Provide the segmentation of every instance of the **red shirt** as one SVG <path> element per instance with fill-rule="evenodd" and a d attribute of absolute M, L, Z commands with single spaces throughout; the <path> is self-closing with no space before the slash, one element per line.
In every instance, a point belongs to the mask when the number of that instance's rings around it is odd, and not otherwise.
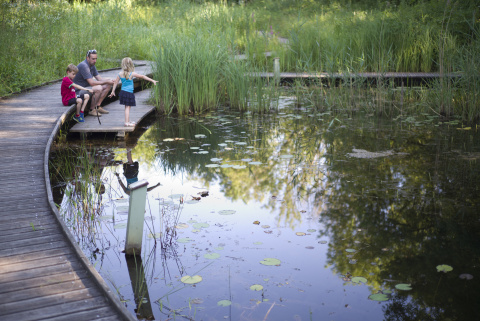
<path fill-rule="evenodd" d="M 68 101 L 73 98 L 76 98 L 75 89 L 72 85 L 73 83 L 71 79 L 67 77 L 62 78 L 61 90 L 62 102 L 64 106 L 68 106 Z"/>

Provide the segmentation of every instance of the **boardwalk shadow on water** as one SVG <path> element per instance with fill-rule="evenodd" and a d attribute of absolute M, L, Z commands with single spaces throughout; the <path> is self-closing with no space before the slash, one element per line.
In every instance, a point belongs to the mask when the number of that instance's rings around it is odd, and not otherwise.
<path fill-rule="evenodd" d="M 476 294 L 480 288 L 476 260 L 479 256 L 479 196 L 477 183 L 480 173 L 477 163 L 480 154 L 479 133 L 474 130 L 457 129 L 458 123 L 441 124 L 438 119 L 425 116 L 399 118 L 393 121 L 357 114 L 352 118 L 285 106 L 278 113 L 264 116 L 223 111 L 187 118 L 160 118 L 145 127 L 145 132 L 124 144 L 93 138 L 85 148 L 71 140 L 66 150 L 58 149 L 52 163 L 68 150 L 87 150 L 97 163 L 104 163 L 100 176 L 105 187 L 99 212 L 93 217 L 90 232 L 74 232 L 84 252 L 132 313 L 140 312 L 142 302 L 157 320 L 178 317 L 195 320 L 228 318 L 241 320 L 278 319 L 323 319 L 335 316 L 335 320 L 395 320 L 400 314 L 423 320 L 474 319 Z M 141 267 L 134 274 L 142 278 L 132 278 L 131 266 L 122 255 L 128 211 L 128 196 L 115 174 L 126 184 L 123 164 L 129 161 L 128 153 L 139 164 L 138 179 L 147 179 L 151 186 L 162 184 L 148 192 Z M 74 189 L 73 185 L 59 181 L 53 183 L 59 191 L 57 200 L 63 214 L 75 212 L 68 196 Z"/>

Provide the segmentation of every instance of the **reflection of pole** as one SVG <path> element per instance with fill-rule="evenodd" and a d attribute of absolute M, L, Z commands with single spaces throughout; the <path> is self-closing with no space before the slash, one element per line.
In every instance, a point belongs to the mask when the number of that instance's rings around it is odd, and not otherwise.
<path fill-rule="evenodd" d="M 135 253 L 140 254 L 141 252 L 143 233 L 143 228 L 145 208 L 146 199 L 148 182 L 146 180 L 142 180 L 129 185 L 130 192 L 128 221 L 127 226 L 126 238 L 125 253 L 128 255 L 135 255 Z"/>
<path fill-rule="evenodd" d="M 136 304 L 136 312 L 138 317 L 144 318 L 147 320 L 154 320 L 154 316 L 152 310 L 151 304 L 148 291 L 148 287 L 146 282 L 144 269 L 141 257 L 140 255 L 132 256 L 126 256 L 125 257 L 127 264 L 128 269 L 131 282 L 132 290 L 134 295 L 134 299 Z"/>
<path fill-rule="evenodd" d="M 279 59 L 280 58 L 276 57 L 274 59 L 274 77 L 275 85 L 278 85 L 280 81 L 280 68 Z"/>

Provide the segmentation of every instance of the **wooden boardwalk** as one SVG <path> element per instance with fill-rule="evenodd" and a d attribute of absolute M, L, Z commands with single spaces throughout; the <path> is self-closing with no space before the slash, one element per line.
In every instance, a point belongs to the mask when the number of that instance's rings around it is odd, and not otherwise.
<path fill-rule="evenodd" d="M 47 320 L 137 320 L 134 316 L 124 307 L 82 252 L 60 217 L 53 203 L 50 187 L 48 164 L 50 146 L 61 125 L 73 113 L 73 108 L 65 107 L 61 104 L 60 91 L 60 81 L 0 101 L 0 280 L 0 321 Z M 102 72 L 103 77 L 115 77 L 119 70 Z M 146 65 L 143 70 L 139 66 L 136 71 L 143 73 L 149 70 Z"/>

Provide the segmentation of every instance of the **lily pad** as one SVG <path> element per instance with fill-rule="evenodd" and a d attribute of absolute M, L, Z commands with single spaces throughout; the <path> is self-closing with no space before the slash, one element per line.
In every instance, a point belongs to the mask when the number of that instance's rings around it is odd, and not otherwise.
<path fill-rule="evenodd" d="M 360 284 L 361 283 L 367 283 L 367 279 L 363 277 L 354 277 L 350 280 L 354 283 Z"/>
<path fill-rule="evenodd" d="M 308 229 L 307 232 L 312 233 L 316 232 L 316 229 Z"/>
<path fill-rule="evenodd" d="M 195 284 L 201 282 L 203 280 L 201 276 L 198 275 L 192 276 L 187 275 L 181 278 L 181 282 L 185 283 L 186 284 Z"/>
<path fill-rule="evenodd" d="M 207 223 L 197 223 L 193 224 L 193 227 L 197 229 L 206 228 L 210 227 L 211 226 Z"/>
<path fill-rule="evenodd" d="M 200 149 L 200 147 L 197 147 L 193 146 L 195 147 L 190 147 L 190 149 L 197 150 L 195 149 Z"/>
<path fill-rule="evenodd" d="M 199 151 L 198 154 L 207 154 L 210 152 L 206 151 Z"/>
<path fill-rule="evenodd" d="M 224 307 L 229 306 L 233 303 L 229 300 L 221 300 L 217 302 L 217 305 L 220 306 Z"/>
<path fill-rule="evenodd" d="M 199 134 L 195 135 L 195 138 L 206 138 L 207 136 L 203 134 Z"/>
<path fill-rule="evenodd" d="M 232 215 L 236 213 L 236 211 L 234 210 L 222 210 L 218 212 L 221 215 Z"/>
<path fill-rule="evenodd" d="M 395 284 L 395 288 L 399 290 L 406 291 L 412 290 L 411 284 L 397 284 L 396 286 Z"/>
<path fill-rule="evenodd" d="M 211 158 L 210 161 L 215 162 L 222 161 L 222 158 Z"/>
<path fill-rule="evenodd" d="M 260 291 L 263 290 L 263 286 L 259 284 L 255 284 L 251 286 L 250 285 L 250 290 L 256 291 Z"/>
<path fill-rule="evenodd" d="M 228 146 L 228 145 L 224 143 L 220 143 L 217 145 L 223 147 Z"/>
<path fill-rule="evenodd" d="M 252 162 L 249 162 L 249 165 L 260 165 L 263 163 L 261 162 L 256 161 Z"/>
<path fill-rule="evenodd" d="M 453 269 L 454 268 L 448 265 L 439 265 L 436 267 L 438 272 L 442 272 L 446 273 L 452 271 Z"/>
<path fill-rule="evenodd" d="M 282 159 L 290 159 L 294 157 L 293 155 L 289 155 L 283 154 L 285 155 L 280 155 L 279 158 Z"/>
<path fill-rule="evenodd" d="M 220 165 L 218 164 L 208 164 L 204 166 L 210 168 L 220 167 Z"/>
<path fill-rule="evenodd" d="M 375 293 L 377 294 L 373 294 L 369 296 L 369 300 L 370 299 L 374 301 L 385 301 L 389 300 L 388 296 L 386 294 L 380 293 Z"/>
<path fill-rule="evenodd" d="M 185 238 L 180 238 L 176 241 L 179 243 L 188 243 L 194 241 L 193 239 L 187 237 Z"/>
<path fill-rule="evenodd" d="M 346 249 L 345 251 L 349 253 L 353 253 L 357 251 L 354 249 Z"/>
<path fill-rule="evenodd" d="M 296 235 L 299 236 L 304 236 L 307 234 L 303 232 L 296 232 Z"/>
<path fill-rule="evenodd" d="M 220 254 L 216 253 L 208 253 L 204 255 L 205 258 L 210 259 L 218 259 L 220 256 Z"/>
<path fill-rule="evenodd" d="M 115 229 L 123 229 L 127 227 L 127 223 L 120 223 L 113 226 Z"/>
<path fill-rule="evenodd" d="M 180 229 L 184 229 L 189 227 L 189 225 L 185 223 L 179 223 L 179 224 L 175 226 L 175 228 Z"/>
<path fill-rule="evenodd" d="M 237 169 L 243 169 L 247 167 L 244 165 L 235 165 L 233 166 L 232 167 L 232 168 Z"/>
<path fill-rule="evenodd" d="M 266 258 L 262 261 L 260 261 L 261 264 L 269 266 L 279 266 L 281 263 L 281 261 L 275 258 Z"/>
<path fill-rule="evenodd" d="M 219 167 L 224 168 L 228 168 L 232 167 L 232 165 L 228 164 L 223 164 Z"/>

